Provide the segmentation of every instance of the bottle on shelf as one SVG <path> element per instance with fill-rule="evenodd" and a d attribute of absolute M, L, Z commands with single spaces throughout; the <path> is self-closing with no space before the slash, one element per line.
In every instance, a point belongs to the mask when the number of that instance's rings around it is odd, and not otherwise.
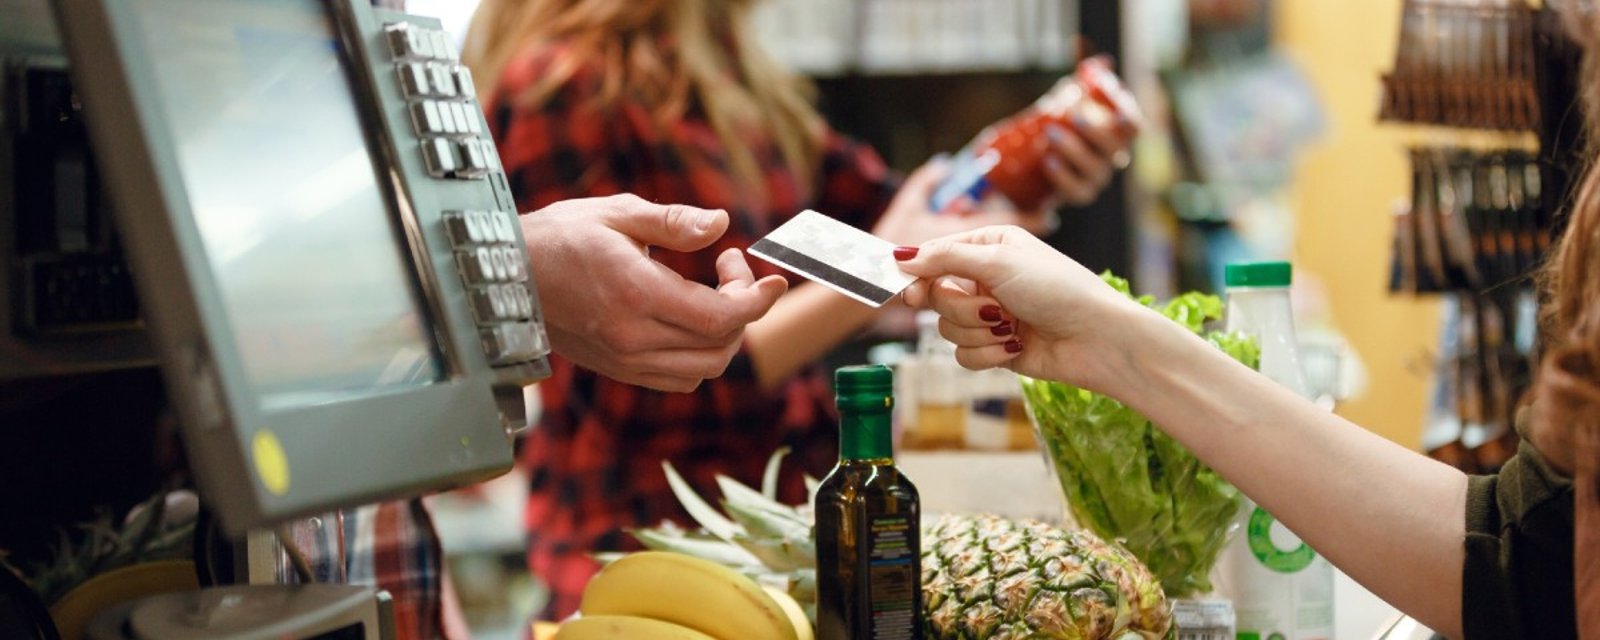
<path fill-rule="evenodd" d="M 835 468 L 822 480 L 815 499 L 817 570 L 817 595 L 816 638 L 875 638 L 899 640 L 921 640 L 920 500 L 916 488 L 894 465 L 891 428 L 893 374 L 886 366 L 869 365 L 840 368 L 835 375 L 836 402 L 840 417 L 840 458 Z"/>
<path fill-rule="evenodd" d="M 1004 451 L 1023 451 L 1038 448 L 1033 428 L 1028 416 L 1017 375 L 1009 370 L 997 368 L 980 371 L 965 372 L 970 396 L 965 417 L 965 448 L 973 450 Z"/>
<path fill-rule="evenodd" d="M 1281 638 L 1288 640 L 1332 639 L 1333 635 L 1334 572 L 1330 564 L 1266 511 L 1247 499 L 1237 520 L 1238 528 L 1217 564 L 1217 591 L 1233 600 L 1238 637 Z M 1259 342 L 1261 373 L 1303 397 L 1310 397 L 1298 350 L 1289 295 L 1292 271 L 1288 262 L 1259 262 L 1226 265 L 1225 274 L 1227 304 L 1226 329 L 1250 334 Z"/>
<path fill-rule="evenodd" d="M 930 205 L 934 211 L 945 211 L 958 207 L 962 202 L 975 203 L 996 192 L 1021 210 L 1037 210 L 1056 190 L 1044 170 L 1044 159 L 1050 146 L 1047 127 L 1054 126 L 1070 129 L 1080 126 L 1101 126 L 1119 117 L 1132 121 L 1138 120 L 1138 108 L 1104 56 L 1094 56 L 1080 62 L 1075 73 L 1063 78 L 1025 110 L 982 131 L 953 158 L 949 176 L 935 188 Z"/>
<path fill-rule="evenodd" d="M 955 345 L 942 337 L 938 331 L 938 316 L 936 312 L 925 310 L 917 314 L 919 334 L 915 367 L 915 409 L 911 423 L 906 426 L 902 435 L 902 446 L 906 449 L 958 449 L 964 446 L 966 435 L 966 421 L 970 399 L 968 391 L 968 372 L 959 365 L 955 358 Z"/>

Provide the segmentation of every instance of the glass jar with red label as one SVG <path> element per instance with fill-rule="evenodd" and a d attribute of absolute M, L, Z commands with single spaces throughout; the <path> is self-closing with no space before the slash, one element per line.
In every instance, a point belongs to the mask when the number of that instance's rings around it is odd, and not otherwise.
<path fill-rule="evenodd" d="M 1027 109 L 984 130 L 953 159 L 950 174 L 934 191 L 931 206 L 936 211 L 949 211 L 979 201 L 993 193 L 1003 196 L 1021 211 L 1039 209 L 1057 189 L 1042 167 L 1051 146 L 1046 130 L 1051 125 L 1069 129 L 1081 126 L 1099 127 L 1119 118 L 1129 120 L 1136 119 L 1137 107 L 1104 56 L 1097 56 L 1080 61 L 1075 74 L 1062 79 Z"/>

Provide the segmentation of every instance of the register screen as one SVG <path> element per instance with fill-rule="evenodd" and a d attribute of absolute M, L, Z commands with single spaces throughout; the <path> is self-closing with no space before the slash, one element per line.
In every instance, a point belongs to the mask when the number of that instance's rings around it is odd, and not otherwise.
<path fill-rule="evenodd" d="M 356 109 L 348 69 L 327 8 L 315 0 L 133 0 L 161 105 L 198 229 L 245 367 L 264 409 L 312 405 L 433 383 L 443 376 L 431 327 L 392 212 L 382 194 L 376 167 Z"/>

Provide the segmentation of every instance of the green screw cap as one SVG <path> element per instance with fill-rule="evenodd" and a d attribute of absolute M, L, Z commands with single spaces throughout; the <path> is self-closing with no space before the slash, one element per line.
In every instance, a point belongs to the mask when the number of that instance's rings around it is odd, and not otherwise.
<path fill-rule="evenodd" d="M 1225 266 L 1225 286 L 1230 287 L 1289 287 L 1292 279 L 1292 265 L 1285 261 L 1270 261 L 1268 262 L 1233 263 Z"/>
<path fill-rule="evenodd" d="M 857 365 L 838 368 L 835 373 L 835 384 L 836 402 L 841 410 L 884 409 L 892 407 L 893 385 L 893 371 L 884 365 Z"/>
<path fill-rule="evenodd" d="M 873 364 L 875 365 L 857 365 L 841 367 L 835 372 L 835 391 L 840 395 L 862 393 L 892 393 L 893 385 L 893 372 L 888 366 Z"/>

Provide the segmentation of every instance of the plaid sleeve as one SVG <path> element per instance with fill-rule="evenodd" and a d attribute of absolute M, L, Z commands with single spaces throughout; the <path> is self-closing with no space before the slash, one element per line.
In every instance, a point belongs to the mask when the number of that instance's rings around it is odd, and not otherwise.
<path fill-rule="evenodd" d="M 388 591 L 393 600 L 397 640 L 428 640 L 445 637 L 441 621 L 441 602 L 442 550 L 431 518 L 420 498 L 368 505 L 290 522 L 283 530 L 290 538 L 279 543 L 293 546 L 306 557 L 313 579 L 318 582 L 373 586 Z M 278 568 L 279 580 L 288 583 L 300 582 L 286 557 L 281 557 Z"/>
<path fill-rule="evenodd" d="M 816 209 L 860 229 L 871 229 L 893 198 L 900 185 L 900 177 L 885 165 L 882 159 L 870 146 L 851 139 L 830 129 L 826 136 L 818 183 Z"/>

